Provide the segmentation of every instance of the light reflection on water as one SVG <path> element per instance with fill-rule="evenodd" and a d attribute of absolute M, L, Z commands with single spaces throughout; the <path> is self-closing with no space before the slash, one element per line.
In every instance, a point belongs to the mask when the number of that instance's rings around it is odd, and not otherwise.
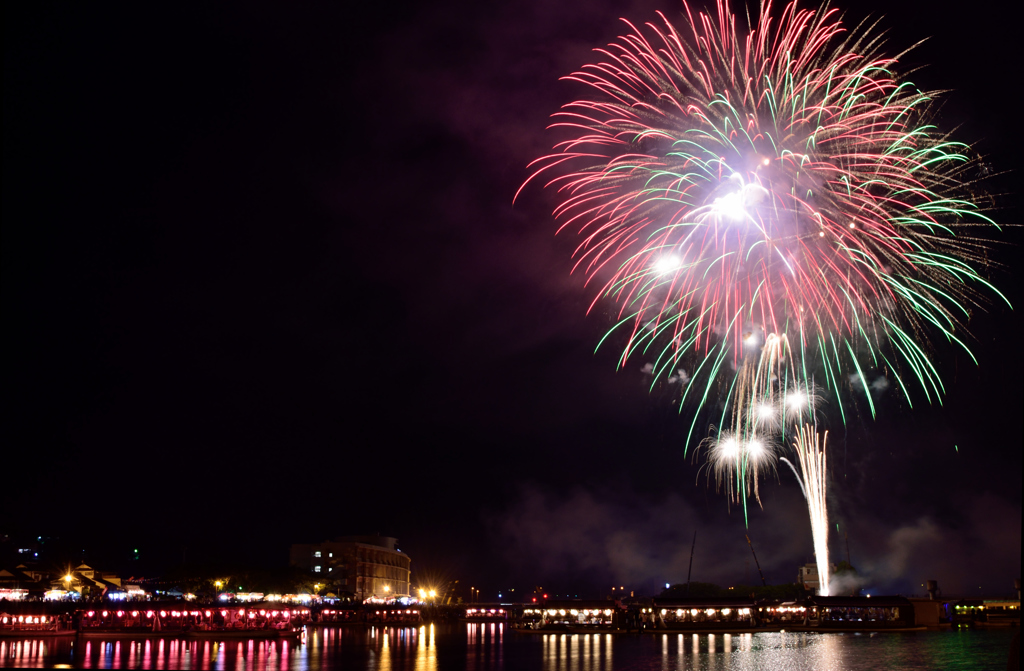
<path fill-rule="evenodd" d="M 756 669 L 830 670 L 907 669 L 1005 669 L 1012 631 L 924 632 L 909 634 L 837 634 L 775 633 L 701 635 L 677 633 L 657 635 L 567 634 L 522 635 L 509 631 L 503 623 L 475 623 L 455 626 L 387 627 L 348 626 L 308 630 L 301 641 L 139 639 L 135 640 L 76 640 L 72 637 L 22 640 L 0 639 L 0 667 L 47 667 L 69 665 L 81 668 L 196 670 L 246 669 L 256 671 L 281 671 L 340 668 L 373 671 L 470 671 L 532 669 L 547 671 L 610 671 L 617 668 L 644 671 L 752 671 Z"/>

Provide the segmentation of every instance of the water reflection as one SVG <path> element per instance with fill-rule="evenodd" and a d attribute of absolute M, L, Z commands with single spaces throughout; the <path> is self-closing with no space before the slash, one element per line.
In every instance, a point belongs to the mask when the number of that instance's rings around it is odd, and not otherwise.
<path fill-rule="evenodd" d="M 843 653 L 848 644 L 842 635 L 768 633 L 746 634 L 665 635 L 660 638 L 661 670 L 666 671 L 697 669 L 702 671 L 735 670 L 749 670 L 767 668 L 807 669 L 825 670 L 850 668 Z"/>
<path fill-rule="evenodd" d="M 542 638 L 543 653 L 542 658 L 542 670 L 547 671 L 603 671 L 612 669 L 612 634 L 544 634 Z"/>
<path fill-rule="evenodd" d="M 482 671 L 540 667 L 545 671 L 609 671 L 615 668 L 672 671 L 756 670 L 768 668 L 865 671 L 881 667 L 967 669 L 978 666 L 1005 667 L 1010 632 L 934 632 L 906 635 L 776 633 L 699 635 L 682 633 L 652 635 L 568 634 L 521 635 L 509 631 L 503 623 L 473 623 L 462 626 L 381 627 L 347 626 L 308 629 L 301 641 L 139 639 L 76 641 L 74 637 L 31 639 L 0 639 L 0 667 L 18 667 L 70 665 L 82 668 L 116 668 L 283 671 L 334 668 L 373 671 Z"/>

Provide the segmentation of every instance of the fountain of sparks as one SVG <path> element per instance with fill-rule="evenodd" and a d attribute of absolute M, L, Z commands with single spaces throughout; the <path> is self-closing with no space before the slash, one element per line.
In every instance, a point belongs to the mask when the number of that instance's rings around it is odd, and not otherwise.
<path fill-rule="evenodd" d="M 828 548 L 828 521 L 826 491 L 827 463 L 826 453 L 827 431 L 822 435 L 819 448 L 819 435 L 813 425 L 806 424 L 797 431 L 793 445 L 800 467 L 799 472 L 789 459 L 781 458 L 794 472 L 807 503 L 819 581 L 819 596 L 829 596 L 830 570 Z"/>

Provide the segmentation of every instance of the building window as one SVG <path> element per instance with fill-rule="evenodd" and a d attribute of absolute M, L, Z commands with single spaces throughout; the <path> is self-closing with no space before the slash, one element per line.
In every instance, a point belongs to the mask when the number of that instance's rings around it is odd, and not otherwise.
<path fill-rule="evenodd" d="M 319 558 L 321 557 L 321 551 L 316 551 L 313 553 L 314 557 Z"/>
<path fill-rule="evenodd" d="M 317 573 L 321 572 L 321 566 L 317 565 L 319 566 L 314 566 L 314 572 L 318 572 Z"/>
<path fill-rule="evenodd" d="M 333 552 L 329 552 L 328 557 L 333 557 Z"/>
<path fill-rule="evenodd" d="M 329 567 L 328 570 L 328 572 L 332 572 L 333 571 L 333 567 Z"/>

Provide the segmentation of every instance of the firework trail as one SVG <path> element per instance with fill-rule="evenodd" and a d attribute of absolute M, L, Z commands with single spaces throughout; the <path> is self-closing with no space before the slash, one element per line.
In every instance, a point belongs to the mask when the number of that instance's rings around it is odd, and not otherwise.
<path fill-rule="evenodd" d="M 807 503 L 812 531 L 812 535 L 819 580 L 819 595 L 829 596 L 830 569 L 828 547 L 828 522 L 826 492 L 827 463 L 825 448 L 827 440 L 827 430 L 821 437 L 820 449 L 818 444 L 819 436 L 815 427 L 807 423 L 797 431 L 793 446 L 800 465 L 799 473 L 790 460 L 784 458 L 780 459 L 790 467 L 796 476 Z"/>

